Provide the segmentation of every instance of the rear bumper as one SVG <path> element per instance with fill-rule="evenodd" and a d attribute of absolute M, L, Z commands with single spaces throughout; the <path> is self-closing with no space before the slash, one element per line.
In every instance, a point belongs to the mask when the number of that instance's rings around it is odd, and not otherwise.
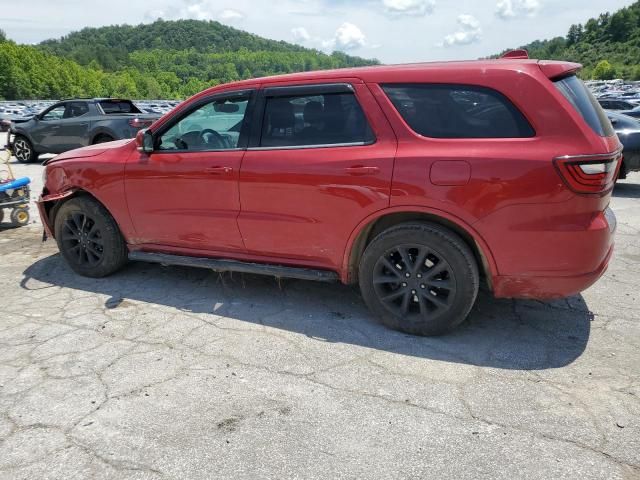
<path fill-rule="evenodd" d="M 567 297 L 583 291 L 599 279 L 606 270 L 613 251 L 614 239 L 617 223 L 614 212 L 606 206 L 596 214 L 583 213 L 585 201 L 593 203 L 595 208 L 601 208 L 599 202 L 608 202 L 607 197 L 591 199 L 583 198 L 576 202 L 571 202 L 541 211 L 532 206 L 520 206 L 512 212 L 503 211 L 502 225 L 507 224 L 510 228 L 500 230 L 496 227 L 489 232 L 491 244 L 495 246 L 493 252 L 498 268 L 497 274 L 492 276 L 491 283 L 494 295 L 501 298 L 527 298 L 546 299 Z M 575 214 L 567 213 L 584 206 Z"/>
<path fill-rule="evenodd" d="M 594 272 L 573 276 L 498 276 L 493 278 L 493 287 L 494 295 L 498 298 L 516 298 L 545 299 L 564 298 L 584 291 L 592 285 L 605 273 L 613 253 L 613 244 L 600 266 Z"/>
<path fill-rule="evenodd" d="M 632 150 L 628 151 L 624 150 L 624 167 L 627 172 L 636 171 L 640 171 L 640 150 Z"/>

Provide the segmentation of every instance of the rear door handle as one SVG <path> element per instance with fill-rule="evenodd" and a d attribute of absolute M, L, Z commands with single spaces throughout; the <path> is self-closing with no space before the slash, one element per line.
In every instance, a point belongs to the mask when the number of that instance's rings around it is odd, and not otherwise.
<path fill-rule="evenodd" d="M 374 175 L 380 173 L 380 168 L 373 166 L 355 166 L 351 167 L 348 167 L 344 170 L 350 175 L 359 176 L 370 175 Z"/>
<path fill-rule="evenodd" d="M 219 175 L 231 173 L 234 169 L 232 167 L 224 166 L 215 166 L 213 167 L 209 167 L 205 169 L 205 172 L 209 174 L 215 175 Z"/>

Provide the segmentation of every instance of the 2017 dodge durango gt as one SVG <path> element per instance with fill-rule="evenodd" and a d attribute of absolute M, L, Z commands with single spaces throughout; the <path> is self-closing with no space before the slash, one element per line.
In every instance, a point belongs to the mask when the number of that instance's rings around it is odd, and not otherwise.
<path fill-rule="evenodd" d="M 608 205 L 621 158 L 621 146 L 600 106 L 577 77 L 579 64 L 513 58 L 500 60 L 385 66 L 294 74 L 220 85 L 197 94 L 133 139 L 78 149 L 55 157 L 46 167 L 46 180 L 39 207 L 48 235 L 55 237 L 64 260 L 79 274 L 94 277 L 109 275 L 133 260 L 270 274 L 285 277 L 359 283 L 364 301 L 384 324 L 413 334 L 438 335 L 463 322 L 474 304 L 481 280 L 499 297 L 546 299 L 571 295 L 586 289 L 602 275 L 612 254 L 615 219 Z"/>

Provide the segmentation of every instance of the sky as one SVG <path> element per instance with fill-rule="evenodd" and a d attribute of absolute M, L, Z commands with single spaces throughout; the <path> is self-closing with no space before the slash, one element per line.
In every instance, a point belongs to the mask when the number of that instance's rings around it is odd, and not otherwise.
<path fill-rule="evenodd" d="M 581 23 L 606 11 L 612 12 L 622 7 L 632 4 L 633 0 L 345 0 L 155 0 L 151 1 L 111 0 L 26 0 L 20 8 L 13 8 L 16 0 L 0 0 L 0 26 L 10 38 L 20 43 L 36 43 L 49 38 L 56 38 L 87 26 L 148 23 L 158 18 L 168 20 L 182 18 L 213 20 L 268 38 L 286 41 L 329 52 L 336 50 L 368 58 L 377 58 L 384 63 L 398 63 L 422 61 L 472 59 L 486 56 L 539 39 L 544 39 L 566 34 L 571 23 Z"/>

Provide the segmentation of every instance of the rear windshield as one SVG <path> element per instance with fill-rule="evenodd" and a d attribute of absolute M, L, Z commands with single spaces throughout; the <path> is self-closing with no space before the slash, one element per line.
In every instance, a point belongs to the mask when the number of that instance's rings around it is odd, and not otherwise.
<path fill-rule="evenodd" d="M 131 101 L 127 100 L 101 100 L 99 103 L 101 107 L 105 114 L 117 114 L 138 113 L 142 113 Z"/>
<path fill-rule="evenodd" d="M 554 82 L 556 87 L 581 115 L 589 126 L 600 136 L 605 137 L 614 136 L 614 131 L 612 125 L 598 102 L 581 80 L 573 75 Z"/>

